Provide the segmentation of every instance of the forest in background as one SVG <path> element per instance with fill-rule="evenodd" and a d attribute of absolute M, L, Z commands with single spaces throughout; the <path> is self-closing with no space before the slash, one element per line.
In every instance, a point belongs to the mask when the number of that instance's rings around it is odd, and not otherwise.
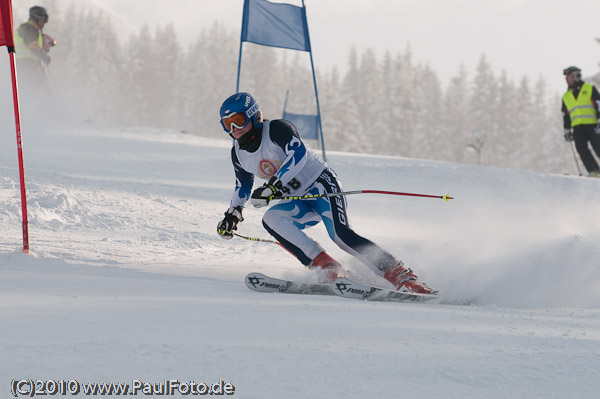
<path fill-rule="evenodd" d="M 408 44 L 402 51 L 387 52 L 381 58 L 371 49 L 350 51 L 342 74 L 337 67 L 323 72 L 315 62 L 326 149 L 397 156 L 561 173 L 575 171 L 574 159 L 568 144 L 563 139 L 560 109 L 561 93 L 549 93 L 545 80 L 530 81 L 526 76 L 515 82 L 503 72 L 497 76 L 483 54 L 474 72 L 459 64 L 455 78 L 444 88 L 435 71 L 425 64 L 415 62 Z M 127 37 L 120 37 L 110 17 L 102 11 L 91 11 L 75 6 L 61 11 L 52 0 L 39 1 L 50 10 L 51 20 L 45 31 L 59 42 L 51 51 L 51 77 L 62 105 L 70 119 L 90 121 L 96 123 L 167 128 L 207 137 L 225 137 L 218 120 L 218 110 L 223 100 L 235 91 L 239 50 L 239 34 L 217 23 L 199 31 L 197 39 L 185 46 L 179 41 L 173 24 L 151 27 L 147 26 Z M 244 43 L 240 91 L 250 91 L 259 101 L 267 119 L 280 118 L 289 89 L 288 112 L 316 113 L 316 106 L 308 53 L 277 49 Z M 28 10 L 14 3 L 15 26 L 26 19 Z M 600 72 L 588 80 L 598 85 Z M 311 147 L 318 148 L 320 143 L 312 142 Z"/>

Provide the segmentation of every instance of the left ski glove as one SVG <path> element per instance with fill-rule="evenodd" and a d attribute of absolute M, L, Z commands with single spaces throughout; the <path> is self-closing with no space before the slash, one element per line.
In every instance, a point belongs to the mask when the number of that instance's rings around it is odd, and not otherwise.
<path fill-rule="evenodd" d="M 598 123 L 594 131 L 595 131 L 596 134 L 600 135 L 600 123 Z"/>
<path fill-rule="evenodd" d="M 564 137 L 565 141 L 570 142 L 574 141 L 574 137 L 572 131 L 571 133 L 571 129 L 564 129 Z"/>
<path fill-rule="evenodd" d="M 259 188 L 252 193 L 250 201 L 254 207 L 263 207 L 268 205 L 273 198 L 281 196 L 283 187 L 282 183 L 277 177 L 273 176 L 269 181 Z"/>
<path fill-rule="evenodd" d="M 242 207 L 231 207 L 225 212 L 225 216 L 223 220 L 219 222 L 217 227 L 217 231 L 220 236 L 225 239 L 231 239 L 233 236 L 233 230 L 237 230 L 237 224 L 244 220 L 242 216 Z"/>

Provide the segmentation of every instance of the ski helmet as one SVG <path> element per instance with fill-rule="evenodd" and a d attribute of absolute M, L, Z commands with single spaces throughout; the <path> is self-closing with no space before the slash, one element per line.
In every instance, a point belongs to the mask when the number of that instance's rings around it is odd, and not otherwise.
<path fill-rule="evenodd" d="M 44 23 L 47 23 L 49 18 L 48 14 L 45 8 L 40 6 L 32 6 L 29 11 L 30 19 L 35 20 L 43 20 Z"/>
<path fill-rule="evenodd" d="M 222 126 L 227 133 L 231 134 L 233 130 L 233 127 L 244 128 L 251 120 L 254 127 L 259 129 L 262 125 L 262 115 L 259 104 L 249 93 L 241 92 L 231 96 L 224 101 L 220 109 L 220 116 Z"/>
<path fill-rule="evenodd" d="M 566 76 L 572 73 L 575 82 L 580 82 L 582 77 L 581 73 L 581 69 L 575 66 L 571 66 L 563 70 L 563 74 Z"/>

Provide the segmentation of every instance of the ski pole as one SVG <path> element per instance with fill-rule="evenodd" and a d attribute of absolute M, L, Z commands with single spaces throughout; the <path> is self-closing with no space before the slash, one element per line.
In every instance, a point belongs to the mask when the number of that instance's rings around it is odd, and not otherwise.
<path fill-rule="evenodd" d="M 253 237 L 249 237 L 233 232 L 233 235 L 243 239 L 255 242 L 262 242 L 276 244 L 278 245 L 289 253 L 296 258 L 296 255 L 283 246 L 280 242 L 273 240 L 257 238 Z M 308 266 L 305 267 L 308 269 Z"/>
<path fill-rule="evenodd" d="M 263 242 L 272 243 L 280 245 L 282 245 L 278 242 L 273 240 L 258 238 L 245 236 L 234 232 L 233 235 L 246 240 L 257 242 Z"/>
<path fill-rule="evenodd" d="M 66 111 L 67 109 L 66 104 L 58 89 L 47 65 L 42 62 L 41 64 L 53 95 L 54 95 L 55 99 L 60 103 L 60 111 L 62 115 L 65 120 L 70 121 L 71 119 L 70 114 Z"/>
<path fill-rule="evenodd" d="M 570 145 L 574 158 L 579 174 L 579 176 L 582 176 L 582 173 L 580 168 L 579 163 L 577 159 L 574 147 L 572 141 L 569 141 Z"/>
<path fill-rule="evenodd" d="M 448 201 L 454 198 L 449 195 L 437 196 L 439 195 L 432 195 L 409 193 L 389 191 L 371 190 L 357 190 L 351 191 L 332 193 L 316 194 L 310 194 L 302 196 L 286 196 L 274 197 L 271 199 L 278 200 L 298 200 L 319 198 L 339 196 L 355 194 L 384 194 L 389 195 L 412 196 L 416 197 L 439 198 Z"/>
<path fill-rule="evenodd" d="M 287 251 L 288 252 L 295 257 L 295 255 L 282 245 L 280 242 L 273 240 L 258 238 L 245 236 L 237 233 L 233 231 L 233 235 L 243 239 L 255 242 L 260 242 L 276 244 Z"/>

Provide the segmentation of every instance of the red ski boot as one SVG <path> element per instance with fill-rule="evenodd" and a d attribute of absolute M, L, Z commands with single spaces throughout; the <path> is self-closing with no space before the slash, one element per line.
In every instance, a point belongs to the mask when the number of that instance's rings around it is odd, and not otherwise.
<path fill-rule="evenodd" d="M 334 259 L 330 256 L 324 251 L 323 251 L 313 260 L 309 266 L 309 269 L 317 271 L 319 275 L 320 280 L 330 282 L 336 281 L 335 280 L 340 277 L 348 277 L 347 272 L 342 268 L 341 264 Z"/>
<path fill-rule="evenodd" d="M 413 273 L 411 269 L 404 267 L 402 262 L 392 265 L 385 271 L 384 278 L 393 284 L 398 291 L 411 291 L 417 293 L 432 294 L 434 291 L 418 280 L 417 276 Z"/>

